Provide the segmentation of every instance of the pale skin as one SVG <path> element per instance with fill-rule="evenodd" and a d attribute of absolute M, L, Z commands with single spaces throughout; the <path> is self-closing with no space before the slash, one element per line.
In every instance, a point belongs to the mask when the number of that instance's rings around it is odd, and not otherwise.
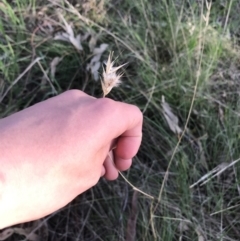
<path fill-rule="evenodd" d="M 78 195 L 97 184 L 101 176 L 111 181 L 118 177 L 118 171 L 124 171 L 131 167 L 132 160 L 140 146 L 142 134 L 142 114 L 138 108 L 132 105 L 114 101 L 107 98 L 97 99 L 77 90 L 71 90 L 47 100 L 0 120 L 0 229 L 19 223 L 35 220 L 52 213 L 65 206 Z M 108 154 L 112 148 L 114 153 L 114 163 Z"/>

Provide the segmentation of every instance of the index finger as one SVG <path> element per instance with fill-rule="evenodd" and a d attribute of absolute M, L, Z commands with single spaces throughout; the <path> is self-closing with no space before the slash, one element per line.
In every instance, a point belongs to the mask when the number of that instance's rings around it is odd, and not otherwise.
<path fill-rule="evenodd" d="M 142 132 L 143 116 L 140 110 L 135 106 L 119 102 L 117 102 L 118 106 L 118 112 L 116 115 L 119 121 L 115 122 L 115 130 L 116 130 L 114 134 L 117 139 L 116 149 L 114 150 L 115 162 L 116 167 L 120 170 L 124 170 L 128 169 L 131 165 L 131 160 L 137 153 L 139 149 L 141 143 L 142 137 Z"/>

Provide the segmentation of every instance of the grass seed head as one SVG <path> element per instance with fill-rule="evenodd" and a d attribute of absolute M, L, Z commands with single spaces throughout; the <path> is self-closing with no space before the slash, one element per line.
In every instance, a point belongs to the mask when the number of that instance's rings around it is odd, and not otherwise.
<path fill-rule="evenodd" d="M 121 65 L 117 67 L 113 67 L 114 63 L 114 61 L 112 61 L 112 54 L 110 53 L 106 64 L 106 68 L 104 69 L 103 70 L 103 75 L 101 81 L 102 88 L 104 98 L 112 89 L 113 88 L 119 86 L 121 83 L 120 77 L 121 78 L 123 74 L 122 73 L 118 74 L 116 72 L 126 64 Z"/>

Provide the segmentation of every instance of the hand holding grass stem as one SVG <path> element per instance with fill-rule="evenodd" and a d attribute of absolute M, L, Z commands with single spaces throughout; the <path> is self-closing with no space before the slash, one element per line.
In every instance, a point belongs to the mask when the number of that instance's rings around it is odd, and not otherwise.
<path fill-rule="evenodd" d="M 125 65 L 126 65 L 126 63 L 117 67 L 114 67 L 114 61 L 112 61 L 112 53 L 110 53 L 106 64 L 106 68 L 104 69 L 103 70 L 103 75 L 101 81 L 102 88 L 103 92 L 103 98 L 113 89 L 111 88 L 118 87 L 121 83 L 120 77 L 121 78 L 123 74 L 122 73 L 118 74 L 116 72 Z M 127 179 L 120 171 L 118 171 L 119 173 L 126 182 L 135 190 L 152 199 L 154 199 L 154 197 L 142 191 L 136 187 L 130 182 Z M 108 156 L 111 160 L 114 166 L 114 158 L 113 150 L 117 147 L 115 142 L 110 152 L 109 151 Z"/>

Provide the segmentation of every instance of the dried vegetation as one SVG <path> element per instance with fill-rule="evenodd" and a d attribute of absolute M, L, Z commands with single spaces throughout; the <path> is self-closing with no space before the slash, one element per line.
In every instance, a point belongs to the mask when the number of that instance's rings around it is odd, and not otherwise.
<path fill-rule="evenodd" d="M 131 170 L 114 182 L 109 183 L 103 180 L 95 187 L 77 198 L 62 210 L 42 220 L 10 228 L 0 233 L 0 240 L 92 240 L 148 240 L 181 241 L 194 240 L 198 241 L 217 240 L 238 241 L 240 236 L 239 211 L 240 193 L 239 174 L 240 139 L 239 118 L 240 112 L 239 97 L 240 93 L 239 28 L 240 24 L 238 15 L 240 8 L 238 1 L 146 1 L 109 1 L 98 0 L 83 1 L 82 5 L 74 1 L 10 1 L 3 0 L 0 4 L 0 91 L 0 113 L 2 117 L 68 89 L 76 88 L 98 97 L 102 96 L 101 83 L 104 95 L 109 94 L 110 98 L 138 105 L 144 113 L 143 143 Z M 112 50 L 119 58 L 113 63 L 108 55 Z M 111 91 L 113 85 L 118 84 L 120 77 L 124 80 L 120 88 Z M 120 74 L 115 72 L 126 63 Z M 135 187 L 144 192 L 138 192 Z"/>

